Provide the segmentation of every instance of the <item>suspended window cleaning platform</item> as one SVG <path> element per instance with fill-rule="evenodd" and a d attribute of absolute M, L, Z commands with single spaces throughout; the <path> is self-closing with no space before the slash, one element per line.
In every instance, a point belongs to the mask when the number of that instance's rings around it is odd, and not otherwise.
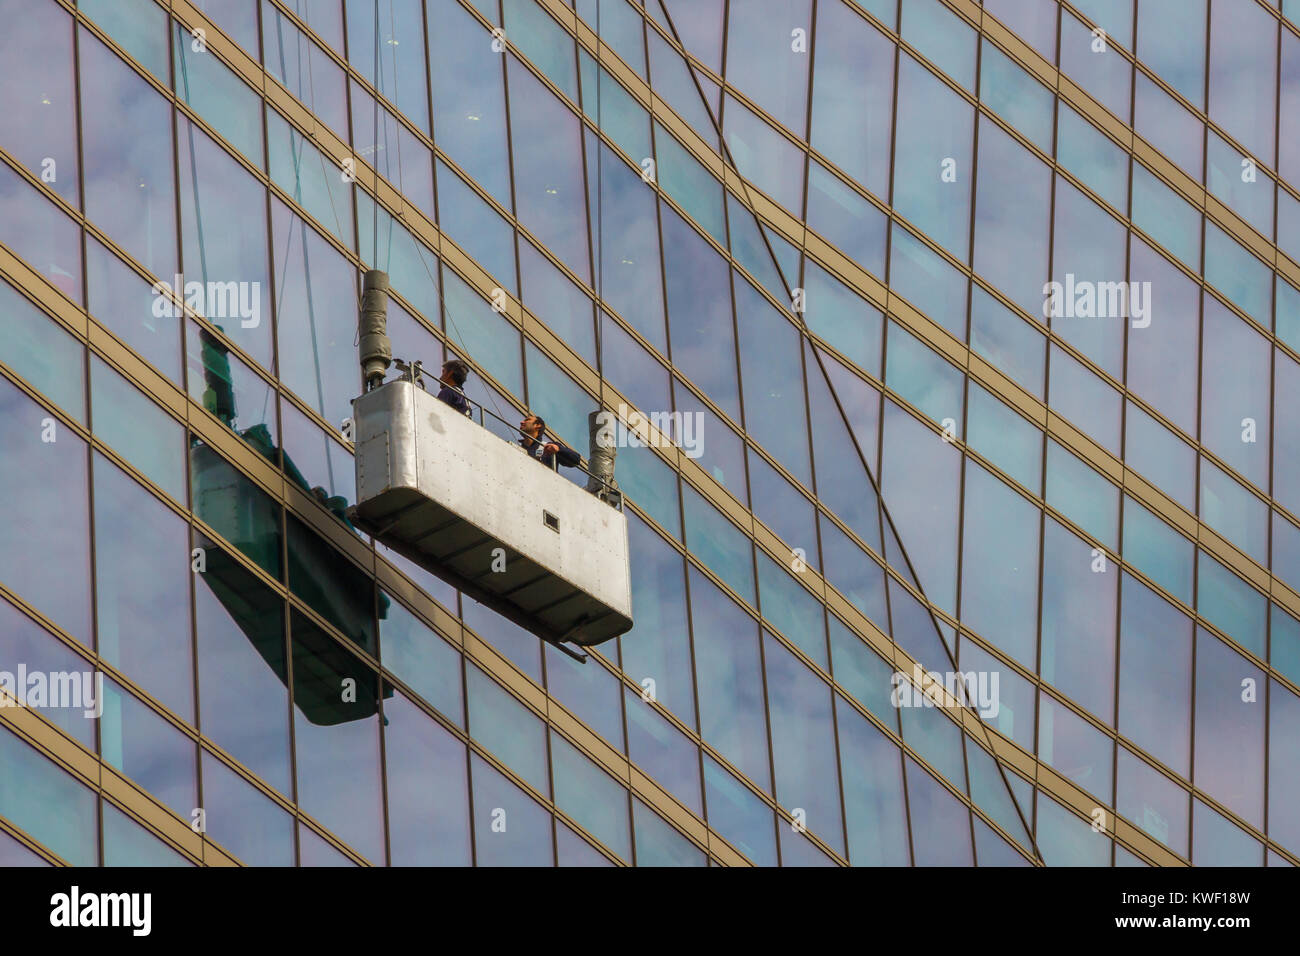
<path fill-rule="evenodd" d="M 610 471 L 587 470 L 589 491 L 575 484 L 417 384 L 418 374 L 379 385 L 390 357 L 382 330 L 382 300 L 386 293 L 386 276 L 368 272 L 361 324 L 361 354 L 368 390 L 354 401 L 357 503 L 349 514 L 355 525 L 483 604 L 548 641 L 590 646 L 623 634 L 633 627 L 627 525 L 618 493 L 612 490 L 612 449 L 606 454 Z"/>

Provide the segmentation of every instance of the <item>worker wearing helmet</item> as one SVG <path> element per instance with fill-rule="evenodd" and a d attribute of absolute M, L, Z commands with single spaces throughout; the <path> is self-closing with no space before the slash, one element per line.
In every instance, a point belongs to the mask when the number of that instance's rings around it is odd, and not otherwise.
<path fill-rule="evenodd" d="M 469 403 L 463 392 L 463 386 L 468 377 L 469 369 L 465 362 L 458 359 L 451 359 L 443 364 L 440 380 L 443 386 L 436 397 L 468 417 L 471 413 Z"/>

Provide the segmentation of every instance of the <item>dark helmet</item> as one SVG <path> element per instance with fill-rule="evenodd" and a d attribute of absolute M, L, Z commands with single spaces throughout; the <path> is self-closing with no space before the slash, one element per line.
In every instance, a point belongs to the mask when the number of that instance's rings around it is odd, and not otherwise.
<path fill-rule="evenodd" d="M 469 374 L 469 368 L 466 363 L 458 359 L 451 359 L 444 363 L 443 368 L 444 375 L 450 371 L 451 379 L 457 387 L 463 386 Z"/>

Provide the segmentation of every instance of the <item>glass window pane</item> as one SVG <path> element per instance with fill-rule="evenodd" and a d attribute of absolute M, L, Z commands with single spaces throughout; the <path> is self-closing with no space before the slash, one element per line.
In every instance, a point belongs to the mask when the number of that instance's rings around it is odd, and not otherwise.
<path fill-rule="evenodd" d="M 463 725 L 460 654 L 434 631 L 397 601 L 382 594 L 387 603 L 386 612 L 380 619 L 380 649 L 384 666 L 419 694 L 454 724 Z"/>
<path fill-rule="evenodd" d="M 1193 544 L 1131 498 L 1126 496 L 1124 506 L 1123 558 L 1181 600 L 1190 604 L 1192 600 L 1193 560 Z"/>
<path fill-rule="evenodd" d="M 200 714 L 204 736 L 214 742 L 285 795 L 291 795 L 289 718 L 283 600 L 245 571 L 227 553 L 201 537 L 195 543 L 203 548 L 206 570 L 195 576 L 195 613 L 197 622 Z"/>
<path fill-rule="evenodd" d="M 961 619 L 1024 666 L 1033 669 L 1035 653 L 1034 613 L 1038 594 L 1038 508 L 968 460 L 965 485 Z"/>
<path fill-rule="evenodd" d="M 767 633 L 764 643 L 765 665 L 770 697 L 769 717 L 772 727 L 772 747 L 775 772 L 775 795 L 778 802 L 832 849 L 842 854 L 844 850 L 830 688 Z"/>
<path fill-rule="evenodd" d="M 764 788 L 770 788 L 767 730 L 757 624 L 693 567 L 691 573 L 691 605 L 702 737 L 751 779 Z"/>
<path fill-rule="evenodd" d="M 106 680 L 103 685 L 104 711 L 100 729 L 100 752 L 104 761 L 134 781 L 184 820 L 191 821 L 197 804 L 197 751 L 195 742 L 113 680 Z"/>
<path fill-rule="evenodd" d="M 844 784 L 848 854 L 849 861 L 856 866 L 907 866 L 910 860 L 903 786 L 903 774 L 898 747 L 853 709 L 837 698 L 836 709 L 841 761 L 844 772 Z"/>
<path fill-rule="evenodd" d="M 394 694 L 384 702 L 385 762 L 388 824 L 392 865 L 468 866 L 471 860 L 466 746 L 398 693 Z"/>
<path fill-rule="evenodd" d="M 0 522 L 0 581 L 85 645 L 92 643 L 89 551 L 89 494 L 85 443 L 4 378 L 0 377 L 0 446 L 6 450 L 0 457 L 0 485 L 13 501 L 23 503 Z M 50 568 L 59 568 L 62 574 L 51 575 Z"/>
<path fill-rule="evenodd" d="M 1276 681 L 1271 681 L 1269 691 L 1269 752 L 1268 809 L 1270 837 L 1293 852 L 1300 848 L 1300 735 L 1290 732 L 1277 732 L 1282 728 L 1293 728 L 1300 725 L 1300 698 Z"/>
<path fill-rule="evenodd" d="M 173 126 L 170 106 L 150 85 L 83 28 L 78 39 L 81 77 L 82 147 L 85 165 L 83 172 L 87 216 L 157 276 L 169 277 L 178 271 L 175 210 L 175 189 L 171 156 Z"/>
<path fill-rule="evenodd" d="M 92 414 L 95 434 L 115 449 L 178 502 L 185 502 L 185 466 L 183 454 L 183 427 L 96 355 L 92 357 L 91 370 Z"/>
<path fill-rule="evenodd" d="M 1265 712 L 1257 696 L 1264 683 L 1264 673 L 1204 629 L 1198 629 L 1196 655 L 1194 781 L 1198 787 L 1253 825 L 1262 828 L 1264 823 L 1265 739 Z"/>
<path fill-rule="evenodd" d="M 514 152 L 516 211 L 520 221 L 553 251 L 585 282 L 590 275 L 585 211 L 580 198 L 584 197 L 579 119 L 528 71 L 512 58 L 509 64 L 511 142 Z M 604 163 L 605 190 L 613 189 L 616 162 L 611 155 Z M 638 175 L 634 178 L 645 202 L 653 204 Z M 605 225 L 628 222 L 612 211 Z M 618 177 L 623 184 L 634 174 L 624 168 L 625 175 Z"/>
<path fill-rule="evenodd" d="M 937 0 L 910 0 L 902 4 L 902 21 L 900 26 L 901 36 L 973 94 L 975 87 L 976 42 L 974 32 L 965 22 Z"/>
<path fill-rule="evenodd" d="M 6 728 L 0 728 L 0 762 L 7 770 L 0 778 L 0 815 L 73 866 L 94 866 L 98 863 L 96 797 L 94 793 Z"/>
<path fill-rule="evenodd" d="M 705 757 L 704 772 L 709 825 L 757 866 L 777 866 L 776 838 L 773 811 L 761 800 L 712 759 Z"/>
<path fill-rule="evenodd" d="M 491 52 L 491 35 L 455 0 L 439 0 L 428 14 L 429 68 L 432 87 L 435 138 L 439 147 L 498 201 L 510 207 L 510 174 L 506 124 L 503 64 L 499 54 Z M 496 2 L 492 2 L 492 20 L 496 19 Z"/>
<path fill-rule="evenodd" d="M 749 433 L 760 442 L 798 479 L 808 485 L 811 479 L 807 441 L 807 421 L 803 391 L 803 377 L 800 360 L 798 331 L 747 282 L 737 279 L 737 314 L 740 326 L 740 349 L 745 405 L 745 419 Z"/>
<path fill-rule="evenodd" d="M 964 262 L 968 256 L 972 170 L 973 108 L 909 56 L 900 57 L 893 193 L 893 204 L 900 213 Z"/>
<path fill-rule="evenodd" d="M 909 816 L 921 824 L 912 828 L 912 834 L 915 866 L 970 866 L 974 864 L 969 810 L 909 757 L 906 761 L 907 772 Z"/>
<path fill-rule="evenodd" d="M 1039 790 L 1036 840 L 1045 862 L 1050 866 L 1109 866 L 1111 842 L 1105 835 L 1094 830 L 1090 822 L 1067 810 Z"/>
<path fill-rule="evenodd" d="M 79 655 L 8 602 L 0 599 L 0 670 L 4 675 L 0 685 L 9 696 L 17 699 L 18 703 L 33 709 L 41 708 L 43 717 L 93 752 L 96 745 L 96 722 L 102 713 L 102 703 L 97 694 L 92 663 Z M 72 674 L 78 681 L 68 689 L 68 697 L 52 697 L 50 682 L 60 673 Z"/>
<path fill-rule="evenodd" d="M 0 140 L 20 164 L 74 206 L 79 206 L 76 98 L 74 89 L 73 20 L 56 5 L 5 5 L 6 29 L 0 41 L 0 63 L 4 63 L 4 94 L 0 102 Z M 101 20 L 106 4 L 92 4 L 86 13 Z M 160 9 L 151 8 L 163 20 Z M 154 37 L 159 37 L 157 20 Z"/>
<path fill-rule="evenodd" d="M 1189 821 L 1189 797 L 1187 792 L 1168 778 L 1137 758 L 1125 748 L 1119 747 L 1117 763 L 1117 811 L 1152 837 L 1182 856 L 1187 856 Z"/>
<path fill-rule="evenodd" d="M 298 802 L 303 809 L 325 825 L 373 863 L 385 862 L 380 765 L 378 675 L 350 652 L 307 620 L 300 612 L 292 612 L 293 655 L 294 729 Z"/>
<path fill-rule="evenodd" d="M 1277 64 L 1277 19 L 1260 6 L 1252 4 L 1239 8 L 1211 4 L 1208 115 L 1266 164 L 1274 151 Z"/>
<path fill-rule="evenodd" d="M 633 799 L 633 818 L 635 833 L 637 866 L 642 867 L 668 867 L 707 866 L 707 858 L 703 852 L 639 800 Z"/>
<path fill-rule="evenodd" d="M 475 863 L 479 866 L 553 866 L 555 861 L 552 839 L 552 815 L 475 753 L 471 758 L 473 803 Z"/>
<path fill-rule="evenodd" d="M 628 815 L 628 793 L 618 782 L 596 766 L 576 748 L 552 731 L 550 736 L 553 761 L 555 799 L 557 807 L 626 861 L 631 862 L 631 838 Z"/>
<path fill-rule="evenodd" d="M 189 601 L 190 553 L 188 524 L 106 459 L 97 455 L 94 463 L 96 608 L 99 653 L 179 716 L 190 721 L 194 711 Z"/>
<path fill-rule="evenodd" d="M 1099 800 L 1103 805 L 1110 802 L 1112 789 L 1112 764 L 1114 757 L 1114 740 L 1045 693 L 1040 693 L 1039 702 L 1038 754 L 1040 758 Z"/>
<path fill-rule="evenodd" d="M 173 44 L 176 92 L 179 99 L 188 105 L 223 137 L 257 166 L 263 163 L 261 102 L 258 96 L 214 55 L 205 48 L 197 50 L 188 30 L 178 23 Z"/>
<path fill-rule="evenodd" d="M 647 690 L 638 695 L 628 688 L 625 695 L 626 705 L 629 759 L 648 774 L 684 806 L 697 815 L 703 815 L 698 746 L 647 703 Z"/>
<path fill-rule="evenodd" d="M 1189 770 L 1190 745 L 1192 633 L 1190 620 L 1134 578 L 1124 575 L 1121 626 L 1118 730 L 1182 776 Z"/>
<path fill-rule="evenodd" d="M 79 227 L 37 189 L 4 164 L 0 164 L 0 239 L 29 263 L 35 272 L 75 302 L 82 302 L 82 294 Z"/>
<path fill-rule="evenodd" d="M 1053 440 L 1048 445 L 1046 498 L 1049 503 L 1086 532 L 1110 549 L 1116 549 L 1118 541 L 1119 492 L 1117 488 Z"/>
<path fill-rule="evenodd" d="M 867 189 L 883 198 L 888 190 L 888 157 L 893 87 L 894 46 L 848 4 L 838 2 L 818 4 L 816 41 L 819 51 L 814 63 L 810 144 Z"/>
<path fill-rule="evenodd" d="M 46 395 L 78 422 L 85 422 L 85 403 L 84 346 L 58 323 L 37 308 L 7 283 L 0 282 L 0 321 L 7 332 L 0 340 L 0 360 Z"/>
<path fill-rule="evenodd" d="M 206 835 L 246 864 L 257 866 L 292 866 L 295 862 L 293 817 L 206 750 L 202 754 L 203 787 Z"/>
<path fill-rule="evenodd" d="M 545 729 L 540 720 L 526 707 L 475 666 L 467 667 L 469 729 L 472 737 L 543 794 L 548 793 L 547 760 Z"/>

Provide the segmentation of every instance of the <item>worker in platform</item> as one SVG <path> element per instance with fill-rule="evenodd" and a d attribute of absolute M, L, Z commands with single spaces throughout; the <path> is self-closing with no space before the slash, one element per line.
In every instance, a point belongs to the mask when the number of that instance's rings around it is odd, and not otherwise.
<path fill-rule="evenodd" d="M 472 415 L 469 403 L 463 392 L 463 387 L 469 373 L 469 369 L 465 362 L 458 359 L 451 359 L 443 364 L 440 380 L 443 386 L 436 397 L 468 417 Z"/>
<path fill-rule="evenodd" d="M 581 461 L 580 453 L 558 442 L 545 440 L 545 421 L 539 416 L 531 413 L 521 421 L 519 427 L 524 436 L 518 442 L 530 456 L 535 458 L 554 470 L 556 459 L 561 466 L 572 467 L 579 465 Z"/>

